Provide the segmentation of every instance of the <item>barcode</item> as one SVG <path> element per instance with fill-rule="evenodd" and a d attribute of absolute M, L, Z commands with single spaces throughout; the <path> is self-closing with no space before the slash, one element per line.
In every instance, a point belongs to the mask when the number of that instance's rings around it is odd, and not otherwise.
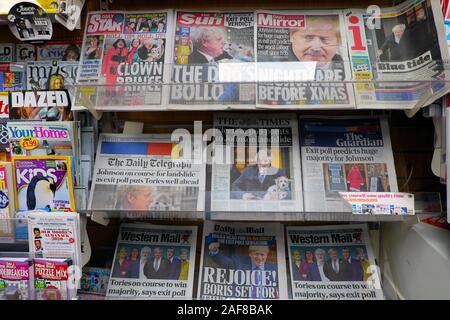
<path fill-rule="evenodd" d="M 369 101 L 373 101 L 374 99 L 375 98 L 371 95 L 361 95 L 360 98 L 362 100 Z"/>

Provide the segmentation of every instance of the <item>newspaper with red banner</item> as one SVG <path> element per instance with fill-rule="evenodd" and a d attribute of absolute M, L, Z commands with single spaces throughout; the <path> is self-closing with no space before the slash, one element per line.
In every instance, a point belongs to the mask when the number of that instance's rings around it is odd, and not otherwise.
<path fill-rule="evenodd" d="M 172 80 L 169 104 L 169 108 L 180 109 L 198 109 L 202 110 L 236 108 L 255 108 L 254 25 L 254 12 L 194 12 L 176 11 L 176 25 L 174 39 L 174 48 Z"/>
<path fill-rule="evenodd" d="M 197 214 L 203 213 L 204 203 L 205 173 L 205 164 L 196 162 L 186 155 L 190 152 L 177 141 L 172 141 L 170 135 L 161 134 L 145 135 L 100 134 L 89 203 L 89 209 L 124 212 L 135 217 L 144 216 L 159 210 L 167 219 L 165 212 L 193 212 Z"/>
<path fill-rule="evenodd" d="M 438 0 L 411 0 L 390 8 L 383 8 L 377 13 L 369 13 L 365 10 L 359 9 L 348 9 L 345 14 L 349 39 L 349 49 L 353 75 L 353 79 L 361 82 L 355 84 L 355 95 L 358 108 L 370 108 L 409 109 L 421 107 L 430 103 L 446 93 L 449 89 L 445 82 L 449 75 L 444 64 L 448 59 L 449 55 L 446 42 L 442 11 Z"/>
<path fill-rule="evenodd" d="M 96 108 L 100 110 L 128 110 L 163 109 L 166 87 L 161 84 L 171 75 L 166 70 L 167 64 L 170 60 L 172 27 L 172 10 L 162 10 L 160 11 L 138 12 L 106 11 L 88 13 L 81 53 L 81 63 L 77 81 L 81 84 L 85 83 L 100 85 L 96 89 Z"/>
<path fill-rule="evenodd" d="M 341 10 L 307 11 L 303 10 L 279 11 L 270 11 L 265 10 L 256 12 L 256 35 L 258 92 L 257 107 L 298 109 L 311 108 L 354 108 L 354 96 L 351 84 L 342 82 L 351 79 L 351 73 L 348 62 L 347 35 L 345 28 L 345 21 Z"/>

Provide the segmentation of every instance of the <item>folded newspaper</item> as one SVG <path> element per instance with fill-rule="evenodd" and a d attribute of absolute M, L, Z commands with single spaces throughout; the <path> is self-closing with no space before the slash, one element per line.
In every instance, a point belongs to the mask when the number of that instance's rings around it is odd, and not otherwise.
<path fill-rule="evenodd" d="M 383 294 L 381 286 L 379 269 L 376 264 L 366 224 L 354 224 L 352 225 L 322 226 L 305 227 L 291 226 L 286 227 L 290 270 L 292 295 L 292 299 L 311 300 L 347 300 L 351 299 L 364 300 L 383 299 Z"/>
<path fill-rule="evenodd" d="M 162 299 L 192 299 L 193 289 L 197 235 L 197 226 L 166 226 L 134 223 L 121 225 L 107 291 L 107 298 Z"/>
<path fill-rule="evenodd" d="M 298 126 L 296 116 L 289 114 L 267 114 L 249 115 L 237 113 L 216 113 L 214 117 L 215 140 L 214 145 L 214 157 L 212 165 L 211 200 L 211 209 L 214 219 L 251 219 L 250 215 L 242 215 L 243 211 L 258 212 L 257 218 L 261 218 L 264 212 L 297 212 L 303 210 L 300 157 L 298 142 Z M 239 212 L 238 216 L 232 212 Z"/>
<path fill-rule="evenodd" d="M 172 81 L 169 103 L 169 108 L 180 109 L 203 109 L 254 108 L 255 99 L 254 30 L 254 12 L 193 12 L 177 11 L 174 41 L 174 51 Z"/>
<path fill-rule="evenodd" d="M 179 142 L 172 142 L 171 137 L 163 134 L 145 135 L 101 134 L 99 140 L 88 209 L 144 214 L 155 211 L 180 212 L 196 212 L 200 215 L 204 208 L 205 164 L 198 164 L 190 158 L 184 156 L 190 151 L 181 148 Z"/>
<path fill-rule="evenodd" d="M 164 92 L 170 88 L 161 85 L 171 75 L 166 70 L 172 52 L 170 39 L 168 37 L 172 35 L 172 10 L 162 10 L 161 11 L 137 12 L 107 11 L 88 13 L 81 55 L 81 66 L 77 81 L 81 84 L 85 83 L 101 85 L 96 87 L 96 92 L 92 97 L 98 110 L 148 110 L 164 108 L 163 100 L 168 95 Z M 82 88 L 88 90 L 89 85 Z"/>
<path fill-rule="evenodd" d="M 210 221 L 204 221 L 203 240 L 198 291 L 198 298 L 204 300 L 243 299 L 263 300 L 287 299 L 287 278 L 285 260 L 284 234 L 282 225 L 278 223 L 226 223 Z"/>
<path fill-rule="evenodd" d="M 383 117 L 330 117 L 300 117 L 299 121 L 305 210 L 309 212 L 351 212 L 352 210 L 349 204 L 342 199 L 340 192 L 398 192 L 397 181 L 387 119 Z"/>

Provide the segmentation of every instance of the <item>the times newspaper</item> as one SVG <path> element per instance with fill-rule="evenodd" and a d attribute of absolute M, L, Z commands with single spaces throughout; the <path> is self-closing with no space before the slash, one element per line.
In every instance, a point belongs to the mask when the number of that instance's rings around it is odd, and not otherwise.
<path fill-rule="evenodd" d="M 348 56 L 345 21 L 341 10 L 313 11 L 256 11 L 256 36 L 257 60 L 258 90 L 257 107 L 266 107 L 295 109 L 302 108 L 354 108 L 354 96 L 351 84 L 342 82 L 351 79 L 351 72 L 348 62 Z"/>
<path fill-rule="evenodd" d="M 172 10 L 161 10 L 163 11 L 140 12 L 124 12 L 116 11 L 90 12 L 87 17 L 81 56 L 81 65 L 78 80 L 79 84 L 90 83 L 100 85 L 96 89 L 96 108 L 100 110 L 148 110 L 165 108 L 164 103 L 166 87 L 161 84 L 170 78 L 170 72 L 166 71 L 171 55 L 171 39 L 173 23 L 172 22 Z"/>
<path fill-rule="evenodd" d="M 383 299 L 383 293 L 381 288 L 380 273 L 377 267 L 366 224 L 354 224 L 352 225 L 322 226 L 305 227 L 291 226 L 286 227 L 292 294 L 292 299 L 309 300 L 366 300 Z"/>
<path fill-rule="evenodd" d="M 180 109 L 216 109 L 239 108 L 254 108 L 256 100 L 255 88 L 254 17 L 254 12 L 194 12 L 176 11 L 176 26 L 174 32 L 174 52 L 171 89 L 169 103 L 169 108 Z"/>
<path fill-rule="evenodd" d="M 353 9 L 347 10 L 345 15 L 348 29 L 350 59 L 352 66 L 353 78 L 361 83 L 355 83 L 356 101 L 358 108 L 371 108 L 408 109 L 429 104 L 444 94 L 449 90 L 444 81 L 448 78 L 445 63 L 449 60 L 442 12 L 438 0 L 416 0 L 405 2 L 398 6 L 390 8 L 382 8 L 380 14 L 374 15 L 363 10 Z"/>
<path fill-rule="evenodd" d="M 382 117 L 300 117 L 299 123 L 305 210 L 313 212 L 351 212 L 352 210 L 342 198 L 338 192 L 398 192 L 397 181 L 387 119 Z"/>
<path fill-rule="evenodd" d="M 89 208 L 93 210 L 102 210 L 144 214 L 155 211 L 180 212 L 196 212 L 200 214 L 204 208 L 205 168 L 205 163 L 198 163 L 187 156 L 188 150 L 184 150 L 179 143 L 171 141 L 170 135 L 135 135 L 113 134 L 100 134 L 89 203 Z"/>
<path fill-rule="evenodd" d="M 282 225 L 278 223 L 229 223 L 209 221 L 205 221 L 204 226 L 202 251 L 198 292 L 198 298 L 204 300 L 243 299 L 260 300 L 287 299 L 287 281 L 284 236 Z"/>
<path fill-rule="evenodd" d="M 297 212 L 303 210 L 300 158 L 298 138 L 298 123 L 294 114 L 268 114 L 248 115 L 240 113 L 215 113 L 214 118 L 215 139 L 214 144 L 214 157 L 212 165 L 211 200 L 211 213 L 215 219 L 251 219 L 250 215 L 242 215 L 243 211 L 258 212 L 257 219 L 261 218 L 264 213 L 283 212 Z"/>
<path fill-rule="evenodd" d="M 126 298 L 131 299 L 192 299 L 193 290 L 197 236 L 197 226 L 176 226 L 141 224 L 121 224 L 107 292 L 107 298 L 112 299 Z"/>

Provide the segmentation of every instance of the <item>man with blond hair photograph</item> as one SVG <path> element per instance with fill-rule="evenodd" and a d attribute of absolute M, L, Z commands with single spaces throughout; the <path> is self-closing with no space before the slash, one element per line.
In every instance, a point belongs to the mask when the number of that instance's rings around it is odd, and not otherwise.
<path fill-rule="evenodd" d="M 225 59 L 233 59 L 224 49 L 226 41 L 226 36 L 222 28 L 216 27 L 198 27 L 196 28 L 192 28 L 191 39 L 193 47 L 193 51 L 188 57 L 188 64 L 212 64 Z"/>
<path fill-rule="evenodd" d="M 407 44 L 406 37 L 404 37 L 405 30 L 406 28 L 405 24 L 396 24 L 392 29 L 392 33 L 388 36 L 382 45 L 377 51 L 377 56 L 380 60 L 385 61 L 401 61 L 405 60 L 405 56 L 407 53 Z"/>

